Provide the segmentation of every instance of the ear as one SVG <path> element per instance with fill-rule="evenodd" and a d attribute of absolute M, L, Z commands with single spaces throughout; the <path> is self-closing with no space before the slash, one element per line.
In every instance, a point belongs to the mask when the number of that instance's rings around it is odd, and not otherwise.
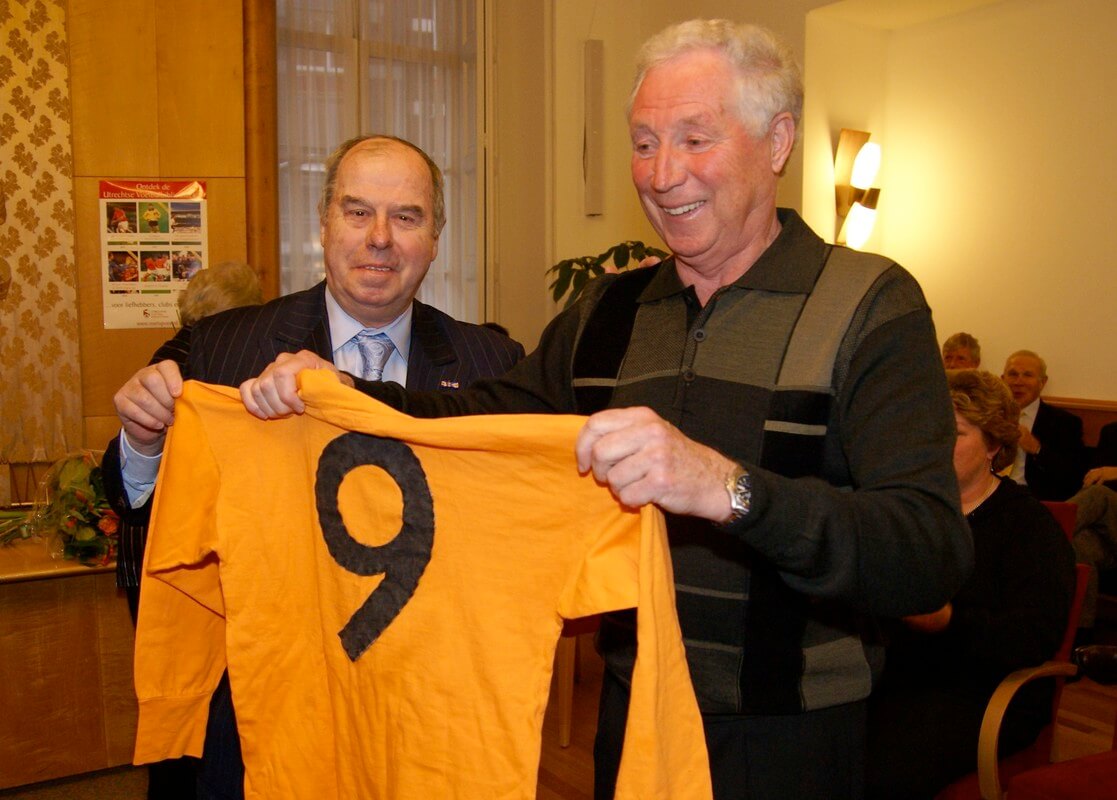
<path fill-rule="evenodd" d="M 786 111 L 776 115 L 770 126 L 769 138 L 771 145 L 771 164 L 774 174 L 781 174 L 794 146 L 796 128 L 794 120 L 791 114 Z"/>

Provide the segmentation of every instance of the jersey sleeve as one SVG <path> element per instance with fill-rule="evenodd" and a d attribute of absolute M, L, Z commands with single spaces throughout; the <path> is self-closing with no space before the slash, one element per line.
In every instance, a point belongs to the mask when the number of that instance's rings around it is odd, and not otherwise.
<path fill-rule="evenodd" d="M 158 481 L 145 560 L 134 660 L 139 715 L 134 762 L 138 764 L 186 755 L 201 756 L 210 698 L 225 668 L 224 610 L 218 572 L 215 514 L 218 498 L 218 470 L 195 404 L 199 385 L 188 383 L 175 407 L 175 423 L 169 431 Z"/>
<path fill-rule="evenodd" d="M 637 609 L 638 652 L 633 673 L 631 699 L 615 796 L 620 800 L 707 800 L 713 796 L 703 726 L 691 681 L 676 610 L 672 569 L 663 514 L 650 504 L 637 515 L 622 511 L 604 525 L 561 596 L 560 613 L 568 618 L 632 607 Z"/>

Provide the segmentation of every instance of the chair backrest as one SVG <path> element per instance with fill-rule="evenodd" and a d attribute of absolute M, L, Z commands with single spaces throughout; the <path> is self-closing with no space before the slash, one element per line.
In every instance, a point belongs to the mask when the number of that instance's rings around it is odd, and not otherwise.
<path fill-rule="evenodd" d="M 1077 564 L 1075 587 L 1067 627 L 1059 647 L 1052 660 L 1059 661 L 1069 661 L 1085 596 L 1086 586 L 1090 576 L 1090 568 L 1083 564 Z M 1070 541 L 1072 542 L 1076 524 L 1077 504 L 1069 502 L 1053 501 L 1042 501 L 1055 518 Z M 1057 685 L 1055 703 L 1056 713 L 1063 680 L 1058 680 Z"/>
<path fill-rule="evenodd" d="M 1060 646 L 1051 660 L 1057 662 L 1069 662 L 1078 627 L 1078 623 L 1090 576 L 1090 566 L 1083 564 L 1075 564 L 1075 586 L 1067 625 Z M 1062 692 L 1065 682 L 1065 678 L 1057 676 L 1052 701 L 1051 722 L 1043 728 L 1039 736 L 1029 749 L 1044 763 L 1051 761 L 1054 733 Z"/>
<path fill-rule="evenodd" d="M 1045 507 L 1049 510 L 1065 533 L 1070 541 L 1073 539 L 1076 524 L 1077 504 L 1065 501 L 1041 501 Z"/>
<path fill-rule="evenodd" d="M 1084 564 L 1075 564 L 1075 584 L 1066 628 L 1058 648 L 1051 660 L 1057 662 L 1069 662 L 1078 628 L 1078 624 L 1090 576 L 1090 567 Z M 1061 677 L 1055 679 L 1051 723 L 1042 730 L 1040 735 L 1030 749 L 1037 754 L 1049 759 L 1052 752 L 1054 730 L 1065 679 Z M 1057 501 L 1042 501 L 1055 518 L 1069 540 L 1073 540 L 1077 509 L 1077 504 Z"/>

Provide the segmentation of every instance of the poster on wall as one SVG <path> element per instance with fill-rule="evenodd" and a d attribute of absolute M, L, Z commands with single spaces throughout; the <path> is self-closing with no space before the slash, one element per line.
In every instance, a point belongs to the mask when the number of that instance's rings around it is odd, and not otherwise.
<path fill-rule="evenodd" d="M 110 329 L 159 327 L 164 328 L 178 326 L 177 300 L 191 278 L 208 264 L 205 181 L 145 181 L 101 180 L 99 186 L 104 327 Z"/>

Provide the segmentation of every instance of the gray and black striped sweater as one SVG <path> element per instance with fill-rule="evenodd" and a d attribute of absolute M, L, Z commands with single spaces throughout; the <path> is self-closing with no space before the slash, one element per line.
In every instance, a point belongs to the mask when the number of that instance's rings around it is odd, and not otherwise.
<path fill-rule="evenodd" d="M 484 381 L 451 396 L 407 393 L 392 385 L 357 383 L 361 389 L 418 417 L 484 413 L 589 413 L 605 407 L 649 406 L 687 435 L 746 465 L 753 475 L 753 509 L 743 520 L 724 528 L 694 518 L 667 516 L 679 615 L 696 693 L 703 713 L 782 714 L 827 707 L 867 697 L 872 678 L 871 618 L 932 611 L 951 597 L 972 568 L 972 543 L 961 514 L 952 462 L 954 423 L 931 316 L 918 284 L 905 270 L 884 258 L 828 246 L 793 211 L 780 209 L 781 234 L 743 277 L 715 293 L 704 306 L 678 279 L 673 263 L 594 280 L 581 300 L 549 324 L 536 351 L 500 379 Z M 624 679 L 635 656 L 631 621 L 619 613 L 604 621 L 598 643 L 610 669 Z"/>

